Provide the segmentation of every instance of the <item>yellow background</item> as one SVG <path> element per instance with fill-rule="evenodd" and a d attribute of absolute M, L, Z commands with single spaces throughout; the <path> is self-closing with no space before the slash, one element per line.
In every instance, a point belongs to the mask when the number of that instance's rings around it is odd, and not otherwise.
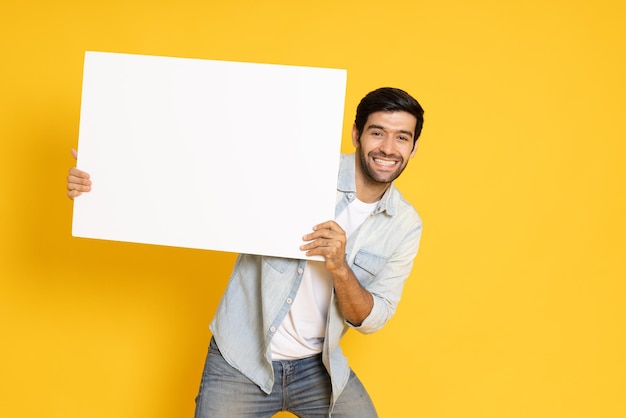
<path fill-rule="evenodd" d="M 194 1 L 190 0 L 28 1 L 8 0 L 0 5 L 0 239 L 0 416 L 67 418 L 190 418 L 209 338 L 208 325 L 235 258 L 232 254 L 71 238 L 72 203 L 65 197 L 65 175 L 73 162 L 69 149 L 77 144 L 83 55 L 88 50 L 341 68 L 348 69 L 344 151 L 350 151 L 349 130 L 359 98 L 383 84 L 401 87 L 415 95 L 426 109 L 426 123 L 419 151 L 398 184 L 422 215 L 425 225 L 421 250 L 396 317 L 381 332 L 367 337 L 350 332 L 343 344 L 353 366 L 370 391 L 382 417 L 469 418 L 621 418 L 626 416 L 626 204 L 625 5 L 620 0 L 533 0 L 513 2 L 490 0 L 340 1 Z"/>

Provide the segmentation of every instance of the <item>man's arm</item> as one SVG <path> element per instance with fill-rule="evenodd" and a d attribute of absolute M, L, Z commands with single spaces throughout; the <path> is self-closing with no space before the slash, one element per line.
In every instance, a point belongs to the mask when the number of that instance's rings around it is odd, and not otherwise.
<path fill-rule="evenodd" d="M 314 226 L 313 232 L 304 236 L 303 240 L 312 241 L 300 247 L 306 251 L 306 256 L 320 255 L 324 257 L 326 269 L 331 273 L 336 297 L 341 311 L 346 320 L 351 324 L 358 327 L 370 313 L 374 304 L 374 300 L 372 294 L 364 288 L 361 285 L 345 260 L 345 252 L 346 238 L 345 231 L 333 220 Z"/>

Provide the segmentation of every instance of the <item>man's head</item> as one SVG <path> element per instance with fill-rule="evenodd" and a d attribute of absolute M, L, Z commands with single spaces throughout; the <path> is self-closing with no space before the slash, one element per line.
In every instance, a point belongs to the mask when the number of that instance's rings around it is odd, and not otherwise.
<path fill-rule="evenodd" d="M 423 110 L 419 103 L 405 91 L 394 88 L 381 88 L 367 94 L 361 101 L 358 107 L 352 134 L 353 144 L 357 151 L 357 175 L 364 181 L 364 185 L 368 184 L 376 189 L 380 187 L 385 188 L 403 172 L 410 158 L 414 156 L 417 149 L 417 141 L 421 133 L 423 122 Z"/>
<path fill-rule="evenodd" d="M 403 90 L 397 88 L 383 87 L 370 92 L 361 101 L 357 107 L 355 122 L 355 126 L 360 136 L 363 132 L 366 122 L 371 113 L 381 111 L 388 112 L 403 111 L 413 115 L 416 119 L 413 141 L 416 143 L 421 133 L 424 119 L 423 118 L 424 110 L 416 99 Z"/>

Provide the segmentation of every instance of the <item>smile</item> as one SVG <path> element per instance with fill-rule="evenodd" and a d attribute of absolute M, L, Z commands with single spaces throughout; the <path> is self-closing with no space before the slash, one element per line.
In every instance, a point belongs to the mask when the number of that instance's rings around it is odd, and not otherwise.
<path fill-rule="evenodd" d="M 397 164 L 397 161 L 393 161 L 380 159 L 378 158 L 374 158 L 374 162 L 381 165 L 391 167 L 389 166 L 393 166 Z"/>

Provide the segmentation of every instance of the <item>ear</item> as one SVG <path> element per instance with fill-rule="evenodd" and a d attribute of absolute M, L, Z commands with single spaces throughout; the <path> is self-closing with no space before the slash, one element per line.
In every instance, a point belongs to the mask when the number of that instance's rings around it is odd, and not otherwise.
<path fill-rule="evenodd" d="M 353 123 L 352 134 L 352 143 L 355 148 L 358 148 L 360 144 L 359 143 L 359 133 L 355 123 L 354 125 Z"/>

